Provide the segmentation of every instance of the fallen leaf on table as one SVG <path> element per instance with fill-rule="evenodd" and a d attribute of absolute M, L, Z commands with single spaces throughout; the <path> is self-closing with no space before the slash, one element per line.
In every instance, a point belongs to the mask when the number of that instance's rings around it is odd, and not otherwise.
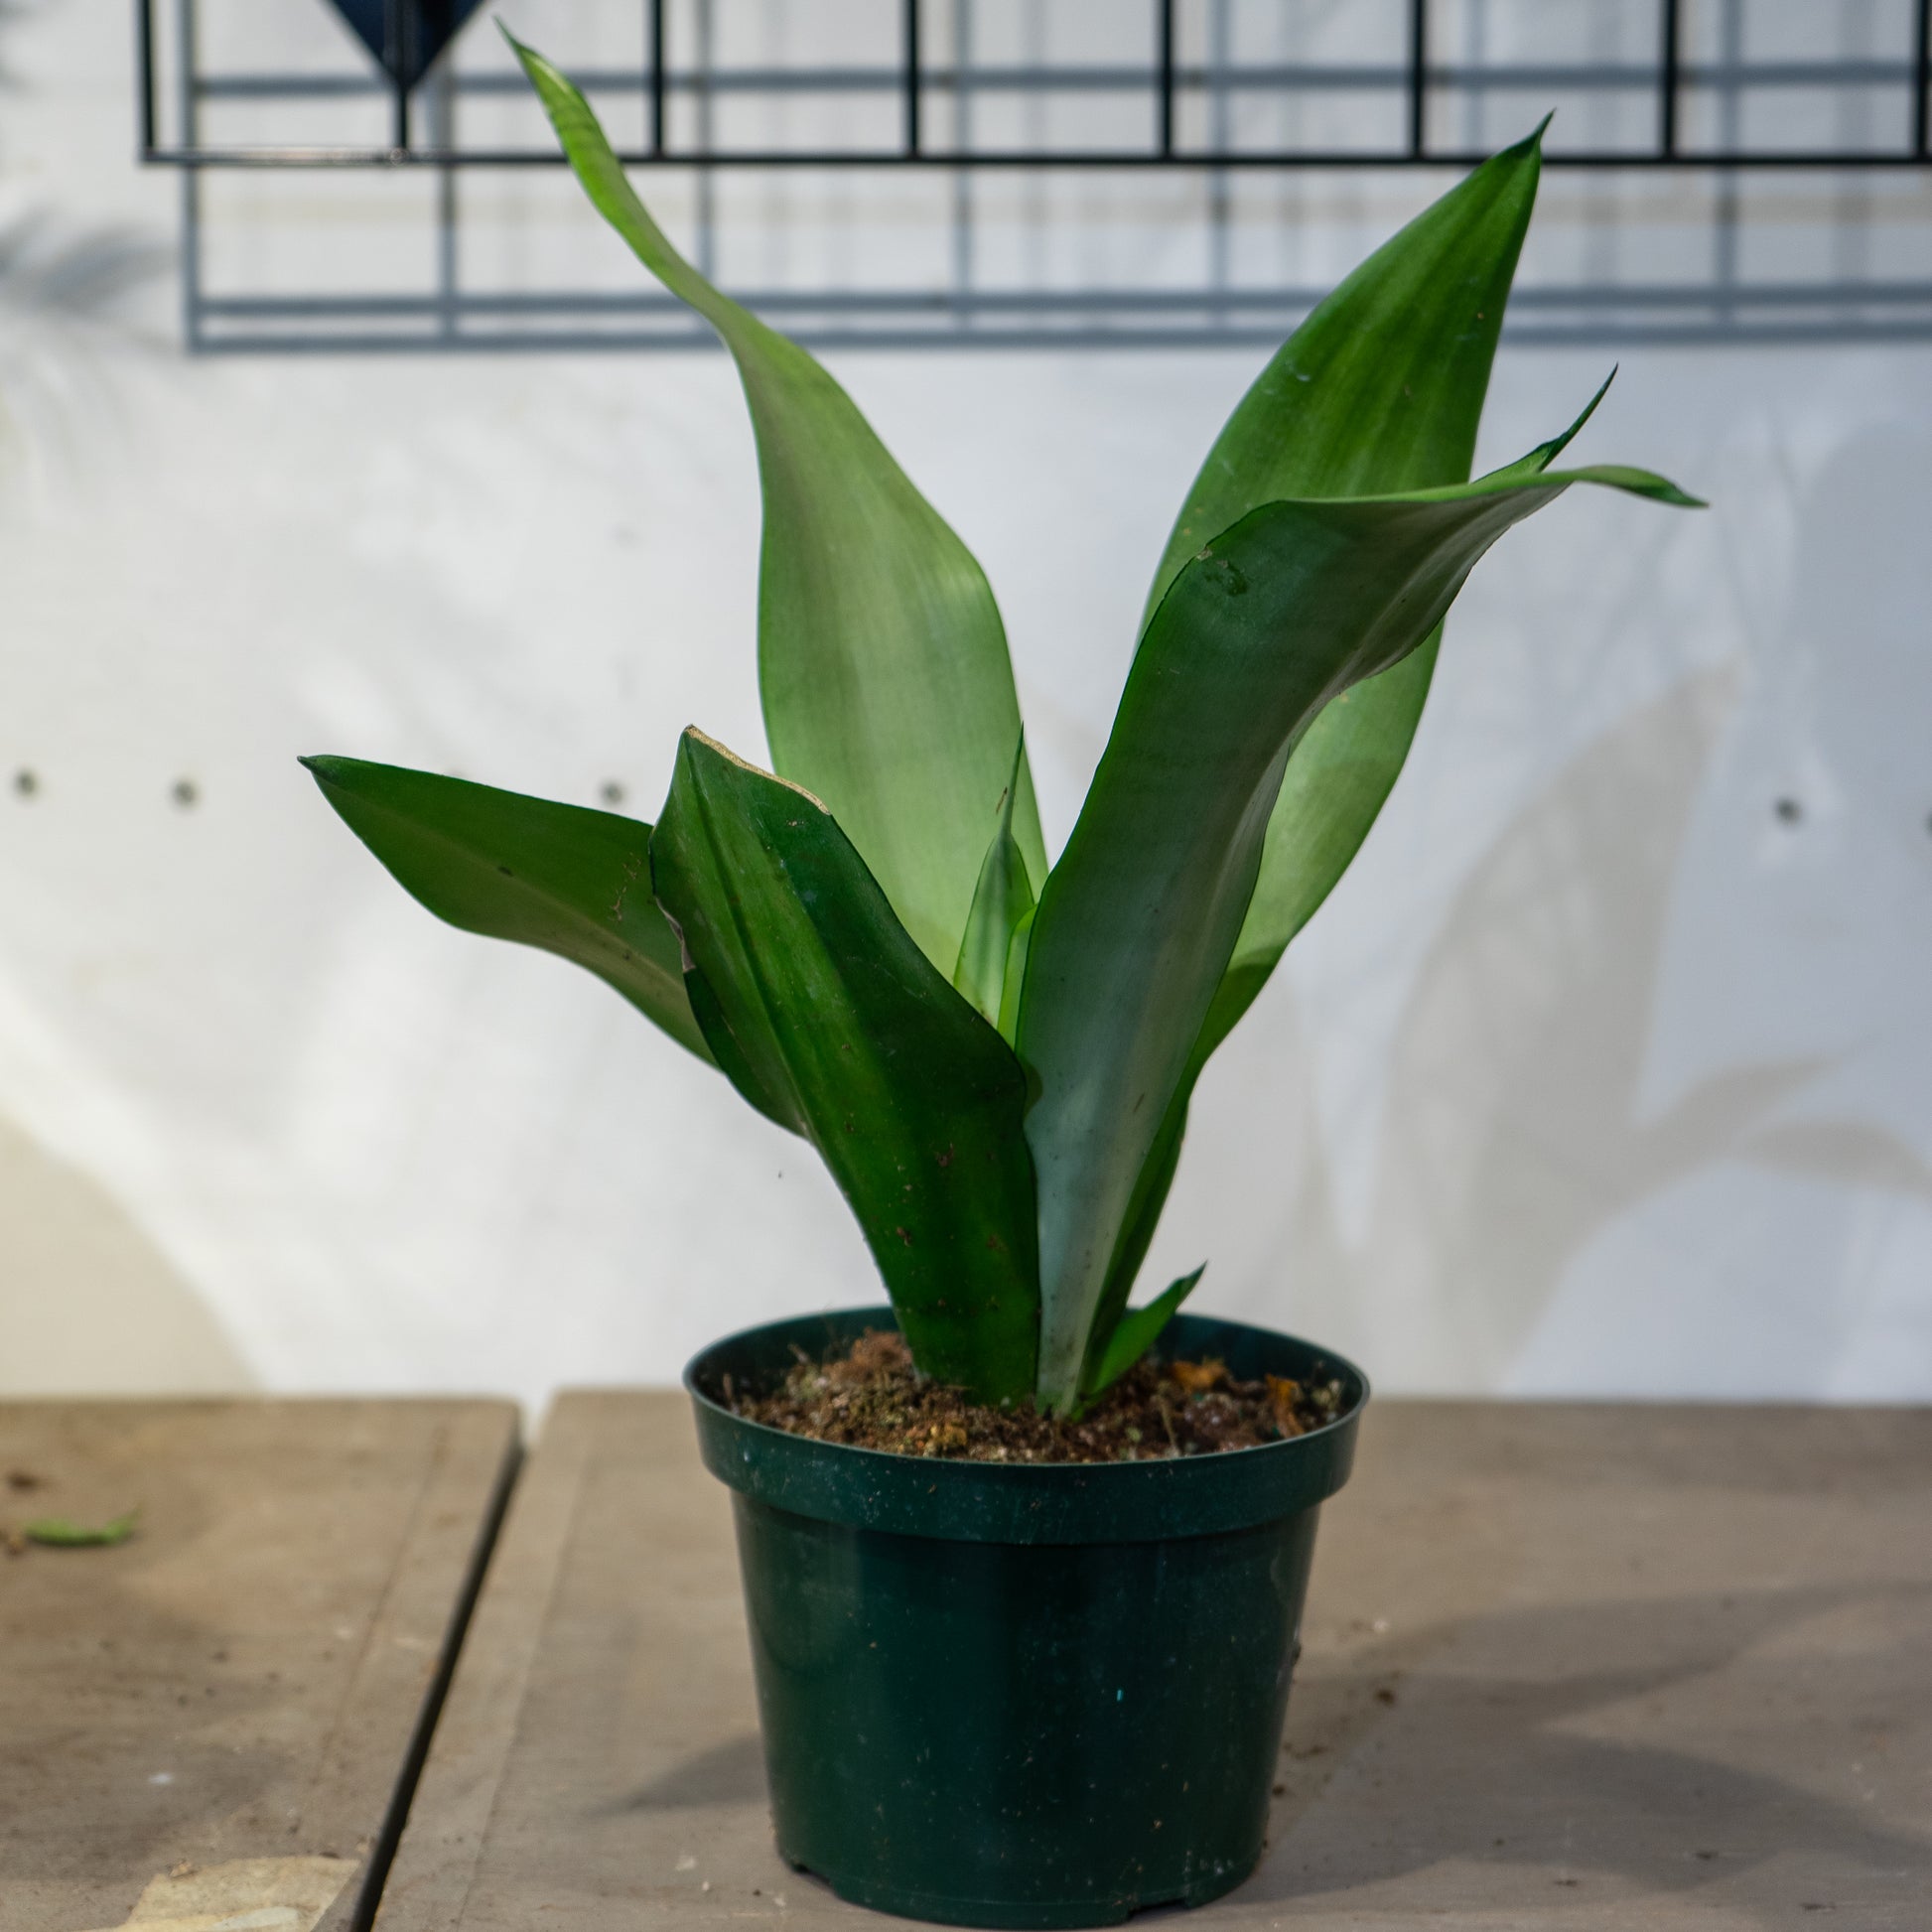
<path fill-rule="evenodd" d="M 84 1525 L 66 1518 L 44 1518 L 25 1524 L 20 1532 L 28 1542 L 53 1547 L 97 1547 L 117 1545 L 127 1540 L 134 1533 L 139 1513 L 136 1508 L 99 1526 Z"/>

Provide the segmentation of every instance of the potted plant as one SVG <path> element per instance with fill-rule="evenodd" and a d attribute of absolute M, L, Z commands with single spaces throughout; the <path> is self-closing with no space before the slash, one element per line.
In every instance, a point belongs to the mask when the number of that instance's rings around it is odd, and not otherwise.
<path fill-rule="evenodd" d="M 1159 567 L 1112 735 L 1065 850 L 1047 864 L 1000 617 L 981 571 L 815 360 L 710 286 L 670 245 L 633 193 L 581 94 L 538 54 L 516 47 L 583 186 L 650 272 L 712 324 L 738 362 L 757 435 L 763 497 L 759 665 L 771 772 L 687 730 L 657 824 L 339 757 L 307 759 L 331 803 L 413 896 L 458 926 L 554 950 L 599 974 L 768 1117 L 816 1146 L 860 1219 L 892 1307 L 776 1323 L 715 1344 L 687 1371 L 705 1459 L 734 1493 L 779 1849 L 853 1899 L 922 1918 L 995 1926 L 1094 1925 L 1162 1900 L 1205 1901 L 1240 1881 L 1258 1862 L 1318 1504 L 1344 1481 L 1367 1384 L 1351 1366 L 1292 1337 L 1174 1313 L 1199 1271 L 1134 1310 L 1128 1300 L 1173 1176 L 1195 1078 L 1354 855 L 1405 760 L 1450 601 L 1493 540 L 1578 481 L 1690 503 L 1670 483 L 1636 469 L 1551 469 L 1583 421 L 1514 464 L 1469 483 L 1479 410 L 1539 173 L 1539 133 L 1486 163 L 1363 263 L 1299 329 L 1233 413 L 1189 491 Z M 1190 1454 L 1181 1437 L 1101 1428 L 1128 1390 L 1168 1427 L 1249 1403 L 1248 1448 Z M 885 1377 L 870 1438 L 824 1420 Z M 911 1362 L 887 1363 L 867 1334 L 897 1325 Z"/>

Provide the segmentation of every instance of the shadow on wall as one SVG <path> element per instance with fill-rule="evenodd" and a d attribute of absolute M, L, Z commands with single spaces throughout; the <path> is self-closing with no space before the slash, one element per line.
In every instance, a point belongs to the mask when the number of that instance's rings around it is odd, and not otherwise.
<path fill-rule="evenodd" d="M 1761 1059 L 1711 1073 L 1654 1116 L 1644 1116 L 1640 1090 L 1659 993 L 1673 895 L 1693 811 L 1734 697 L 1736 673 L 1724 669 L 1690 677 L 1601 736 L 1511 823 L 1467 879 L 1422 964 L 1393 1042 L 1366 1242 L 1346 1243 L 1318 1134 L 1311 1133 L 1285 1240 L 1295 1320 L 1306 1332 L 1372 1339 L 1376 1366 L 1395 1385 L 1493 1389 L 1504 1382 L 1577 1256 L 1624 1211 L 1728 1160 L 1749 1160 L 1837 1184 L 1932 1195 L 1932 1168 L 1887 1129 L 1859 1121 L 1772 1122 L 1784 1105 L 1835 1062 L 1828 1053 Z"/>
<path fill-rule="evenodd" d="M 118 424 L 118 399 L 107 352 L 160 340 L 140 333 L 132 321 L 143 300 L 161 292 L 174 252 L 128 230 L 80 227 L 54 209 L 36 208 L 0 223 L 0 476 L 17 467 L 38 474 L 79 473 L 81 450 L 100 442 Z"/>
<path fill-rule="evenodd" d="M 129 328 L 131 306 L 146 294 L 160 293 L 178 253 L 173 244 L 128 228 L 79 224 L 61 207 L 37 205 L 0 220 L 0 433 L 23 426 L 31 444 L 37 431 L 58 431 L 83 388 L 101 379 L 92 353 L 109 335 L 121 346 L 136 339 Z M 6 60 L 4 42 L 9 29 L 25 25 L 39 8 L 30 0 L 0 0 L 0 95 L 21 93 L 28 85 Z"/>
<path fill-rule="evenodd" d="M 1784 1059 L 1730 1068 L 1700 1083 L 1653 1119 L 1642 1118 L 1639 1092 L 1658 993 L 1674 883 L 1693 810 L 1735 688 L 1735 674 L 1719 670 L 1694 677 L 1606 733 L 1516 820 L 1475 871 L 1431 950 L 1396 1049 L 1376 1222 L 1401 1232 L 1381 1274 L 1396 1292 L 1432 1273 L 1454 1288 L 1457 1318 L 1452 1340 L 1464 1374 L 1482 1386 L 1500 1383 L 1560 1285 L 1566 1265 L 1617 1214 L 1736 1152 L 1743 1137 L 1819 1069 L 1814 1059 Z"/>
<path fill-rule="evenodd" d="M 227 1393 L 253 1387 L 254 1378 L 202 1300 L 113 1198 L 91 1179 L 51 1155 L 11 1122 L 0 1118 L 0 1396 Z"/>

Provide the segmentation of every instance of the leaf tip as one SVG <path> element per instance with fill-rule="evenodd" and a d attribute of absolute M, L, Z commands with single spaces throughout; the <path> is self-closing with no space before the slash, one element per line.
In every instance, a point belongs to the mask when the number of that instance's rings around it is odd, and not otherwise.
<path fill-rule="evenodd" d="M 566 99 L 587 107 L 578 88 L 565 72 L 537 49 L 519 40 L 499 15 L 493 16 L 496 27 L 518 63 L 525 76 L 554 120 L 555 103 L 551 96 L 560 94 Z"/>
<path fill-rule="evenodd" d="M 1554 118 L 1555 109 L 1547 113 L 1531 132 L 1516 142 L 1495 152 L 1483 166 L 1483 170 L 1498 169 L 1505 164 L 1528 162 L 1536 169 L 1540 169 L 1544 137 Z"/>

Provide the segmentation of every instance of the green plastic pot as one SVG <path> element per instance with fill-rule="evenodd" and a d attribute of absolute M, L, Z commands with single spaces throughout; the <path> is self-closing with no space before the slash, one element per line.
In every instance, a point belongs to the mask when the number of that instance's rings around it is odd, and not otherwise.
<path fill-rule="evenodd" d="M 1347 1398 L 1336 1422 L 1296 1440 L 1212 1455 L 1106 1465 L 1017 1465 L 925 1458 L 815 1442 L 736 1417 L 721 1403 L 727 1374 L 738 1391 L 774 1387 L 801 1350 L 818 1360 L 894 1318 L 883 1306 L 767 1324 L 713 1344 L 686 1369 L 706 1466 L 732 1489 L 777 1845 L 782 1856 L 854 1902 L 916 1918 L 983 1927 L 1073 1927 L 1115 1923 L 1147 1905 L 1207 1902 L 1241 1882 L 1259 1863 L 1319 1507 L 1347 1478 L 1367 1381 L 1352 1365 L 1304 1341 L 1241 1324 L 1180 1315 L 1162 1345 L 1178 1358 L 1222 1357 L 1238 1377 L 1340 1378 Z"/>

